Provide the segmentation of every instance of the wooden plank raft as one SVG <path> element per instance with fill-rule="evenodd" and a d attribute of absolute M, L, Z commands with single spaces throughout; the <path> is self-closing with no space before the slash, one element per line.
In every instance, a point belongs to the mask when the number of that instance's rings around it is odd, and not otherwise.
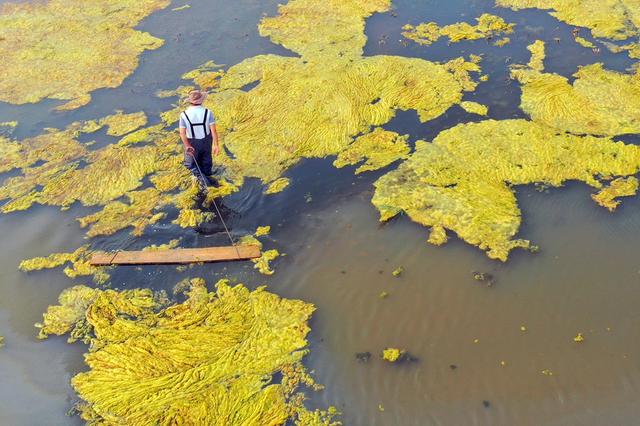
<path fill-rule="evenodd" d="M 154 250 L 138 251 L 99 252 L 94 253 L 89 262 L 92 266 L 125 265 L 156 264 L 179 264 L 222 261 L 245 260 L 257 258 L 261 256 L 260 247 L 256 245 L 239 245 L 237 246 L 212 247 L 200 248 L 189 248 Z"/>

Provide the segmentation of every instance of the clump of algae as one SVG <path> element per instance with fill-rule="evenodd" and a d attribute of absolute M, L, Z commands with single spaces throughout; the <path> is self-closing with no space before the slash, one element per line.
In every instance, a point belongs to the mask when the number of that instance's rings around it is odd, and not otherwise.
<path fill-rule="evenodd" d="M 113 201 L 108 204 L 99 212 L 78 219 L 82 228 L 92 225 L 87 234 L 88 238 L 99 235 L 110 235 L 122 229 L 133 227 L 132 234 L 136 236 L 141 236 L 146 227 L 159 221 L 167 214 L 163 213 L 155 213 L 156 209 L 166 204 L 168 200 L 159 191 L 154 188 L 149 188 L 144 190 L 127 193 L 129 200 L 129 205 L 120 201 Z"/>
<path fill-rule="evenodd" d="M 401 359 L 401 358 L 406 352 L 407 351 L 396 348 L 387 348 L 383 350 L 382 357 L 385 360 L 389 362 L 395 362 Z"/>
<path fill-rule="evenodd" d="M 64 151 L 62 147 L 53 148 L 48 155 L 43 154 L 39 159 L 45 161 L 45 164 L 22 168 L 22 174 L 5 180 L 0 188 L 0 200 L 10 199 L 1 209 L 6 213 L 29 208 L 34 203 L 46 204 L 67 207 L 78 201 L 84 205 L 103 205 L 139 187 L 144 177 L 157 170 L 159 166 L 156 147 L 148 146 L 127 148 L 116 145 L 110 145 L 101 150 L 87 152 L 85 147 L 74 139 L 70 139 L 66 131 L 54 131 L 43 135 L 46 140 L 40 142 L 48 143 L 60 140 L 71 146 L 72 150 Z M 88 163 L 82 168 L 84 162 Z M 51 156 L 55 158 L 45 158 Z"/>
<path fill-rule="evenodd" d="M 210 222 L 214 220 L 216 216 L 215 213 L 210 212 L 206 212 L 199 209 L 181 209 L 179 214 L 177 218 L 172 222 L 177 225 L 183 228 L 192 228 L 206 222 Z"/>
<path fill-rule="evenodd" d="M 227 280 L 218 281 L 215 292 L 208 292 L 203 280 L 192 280 L 184 302 L 163 306 L 150 290 L 142 289 L 121 291 L 92 289 L 84 286 L 73 287 L 62 292 L 59 305 L 49 307 L 40 326 L 42 338 L 52 334 L 70 334 L 70 340 L 80 339 L 91 344 L 84 360 L 90 369 L 72 378 L 72 386 L 84 402 L 78 405 L 81 416 L 91 424 L 198 424 L 204 422 L 217 425 L 244 424 L 268 424 L 279 425 L 291 422 L 308 425 L 338 425 L 332 418 L 336 413 L 335 409 L 311 412 L 303 406 L 304 396 L 299 390 L 302 386 L 319 389 L 302 364 L 303 357 L 308 353 L 306 337 L 309 331 L 308 321 L 314 309 L 313 305 L 301 301 L 283 299 L 260 288 L 250 291 L 241 284 L 232 287 Z M 274 381 L 274 375 L 282 375 L 279 382 Z"/>
<path fill-rule="evenodd" d="M 254 263 L 254 269 L 257 269 L 261 274 L 266 275 L 273 275 L 275 272 L 271 267 L 270 263 L 281 255 L 277 249 L 271 249 L 266 251 L 261 251 L 261 256 L 258 258 L 250 260 Z M 254 245 L 258 246 L 262 250 L 263 244 L 255 237 L 259 235 L 257 231 L 255 235 L 248 235 L 244 236 L 239 240 L 238 245 Z"/>
<path fill-rule="evenodd" d="M 89 259 L 91 253 L 87 244 L 70 253 L 55 253 L 45 257 L 40 257 L 24 260 L 19 264 L 19 269 L 26 272 L 38 270 L 55 268 L 63 265 L 70 264 L 64 268 L 64 274 L 73 279 L 79 276 L 86 276 L 93 275 L 94 281 L 100 284 L 105 283 L 110 277 L 105 268 L 90 266 Z"/>
<path fill-rule="evenodd" d="M 401 136 L 394 132 L 388 131 L 377 127 L 375 130 L 358 138 L 344 150 L 339 153 L 333 164 L 338 168 L 363 162 L 354 172 L 357 174 L 367 171 L 380 169 L 398 160 L 407 158 L 410 149 L 407 141 L 408 135 Z"/>
<path fill-rule="evenodd" d="M 597 193 L 592 195 L 592 199 L 601 206 L 605 207 L 610 211 L 614 211 L 621 202 L 617 198 L 625 196 L 632 196 L 637 193 L 639 185 L 638 179 L 634 176 L 631 176 L 626 178 L 619 178 L 615 179 L 608 185 Z"/>
<path fill-rule="evenodd" d="M 593 43 L 588 40 L 585 39 L 585 38 L 578 36 L 574 38 L 574 39 L 577 43 L 586 48 L 588 48 L 592 49 L 596 47 Z"/>
<path fill-rule="evenodd" d="M 222 65 L 218 65 L 213 61 L 208 61 L 197 68 L 182 75 L 182 79 L 190 79 L 202 90 L 209 90 L 219 86 L 219 80 L 224 74 L 225 71 L 221 70 Z"/>
<path fill-rule="evenodd" d="M 460 103 L 460 105 L 464 110 L 470 113 L 485 116 L 488 114 L 488 108 L 486 105 L 480 104 L 476 102 L 470 101 L 464 101 Z"/>
<path fill-rule="evenodd" d="M 271 226 L 258 226 L 255 233 L 255 237 L 264 236 L 268 235 L 269 234 L 271 230 Z"/>
<path fill-rule="evenodd" d="M 546 56 L 545 47 L 545 43 L 540 40 L 537 40 L 526 48 L 531 52 L 531 58 L 527 66 L 533 70 L 541 72 L 544 70 L 544 60 Z"/>
<path fill-rule="evenodd" d="M 278 193 L 282 191 L 289 186 L 290 182 L 290 178 L 286 178 L 282 177 L 284 178 L 279 178 L 271 182 L 265 191 L 265 194 L 269 195 L 272 194 Z"/>
<path fill-rule="evenodd" d="M 582 0 L 578 1 L 558 0 L 495 0 L 498 6 L 511 8 L 515 10 L 527 8 L 535 8 L 547 10 L 552 10 L 551 15 L 562 21 L 572 25 L 589 28 L 594 36 L 618 40 L 622 40 L 639 35 L 640 19 L 640 4 L 634 0 Z"/>
<path fill-rule="evenodd" d="M 34 137 L 25 139 L 20 142 L 4 139 L 0 145 L 0 173 L 18 168 L 22 170 L 25 174 L 36 175 L 38 171 L 43 170 L 49 172 L 58 170 L 66 167 L 68 163 L 87 155 L 88 151 L 76 138 L 81 133 L 87 133 L 87 127 L 77 121 L 64 130 L 52 129 L 45 129 L 44 133 Z M 30 167 L 40 162 L 45 164 L 41 167 Z M 90 128 L 91 132 L 98 129 Z"/>
<path fill-rule="evenodd" d="M 143 248 L 142 251 L 155 251 L 172 249 L 178 247 L 180 243 L 181 239 L 182 238 L 177 238 L 179 239 L 173 239 L 168 242 L 169 243 L 159 244 L 160 245 L 153 244 L 149 246 Z"/>
<path fill-rule="evenodd" d="M 603 187 L 597 176 L 632 176 L 640 170 L 640 148 L 604 138 L 566 134 L 534 122 L 523 120 L 486 121 L 461 124 L 442 132 L 430 143 L 418 142 L 414 153 L 395 170 L 386 174 L 375 183 L 375 193 L 372 201 L 381 213 L 381 220 L 387 220 L 402 212 L 418 223 L 432 227 L 430 241 L 439 244 L 446 242 L 446 229 L 454 230 L 461 239 L 486 251 L 489 257 L 505 261 L 512 248 L 530 248 L 530 241 L 514 238 L 520 226 L 521 218 L 512 186 L 539 182 L 551 186 L 560 186 L 567 180 L 582 181 L 595 188 Z"/>
<path fill-rule="evenodd" d="M 275 271 L 271 269 L 270 262 L 271 262 L 280 256 L 279 250 L 274 249 L 263 251 L 261 257 L 251 260 L 255 263 L 254 268 L 258 270 L 261 274 L 268 275 L 273 275 Z"/>
<path fill-rule="evenodd" d="M 116 114 L 106 117 L 100 120 L 100 124 L 108 126 L 107 134 L 113 136 L 123 136 L 147 124 L 147 118 L 145 113 L 141 111 L 141 112 L 126 114 L 121 111 L 117 111 Z"/>
<path fill-rule="evenodd" d="M 583 66 L 574 74 L 575 80 L 571 84 L 567 78 L 557 74 L 543 72 L 544 51 L 542 42 L 537 41 L 528 49 L 533 52 L 528 67 L 514 67 L 511 72 L 512 77 L 518 80 L 522 85 L 521 107 L 533 120 L 562 131 L 567 131 L 578 134 L 615 135 L 640 132 L 640 75 L 638 70 L 630 74 L 626 74 L 604 69 L 601 63 Z"/>
<path fill-rule="evenodd" d="M 404 26 L 402 35 L 406 38 L 423 45 L 429 45 L 437 41 L 442 37 L 447 37 L 450 43 L 454 43 L 466 40 L 475 40 L 487 38 L 492 38 L 500 35 L 511 34 L 515 25 L 506 23 L 501 17 L 485 13 L 476 19 L 477 25 L 472 25 L 465 22 L 457 23 L 441 27 L 434 22 L 422 23 L 415 26 L 408 24 Z M 508 43 L 508 37 L 507 40 L 495 44 L 499 46 Z"/>
<path fill-rule="evenodd" d="M 640 44 L 636 43 L 631 43 L 624 45 L 620 46 L 610 42 L 601 42 L 607 49 L 613 53 L 628 52 L 629 58 L 636 59 L 640 58 Z"/>
<path fill-rule="evenodd" d="M 119 86 L 137 67 L 139 55 L 146 50 L 159 48 L 163 42 L 147 33 L 133 29 L 143 18 L 169 4 L 169 0 L 96 0 L 89 2 L 78 0 L 50 0 L 45 2 L 25 3 L 5 3 L 0 6 L 0 56 L 4 59 L 0 65 L 0 101 L 18 104 L 37 102 L 45 98 L 68 100 L 60 109 L 73 109 L 89 103 L 91 97 L 90 92 L 99 88 L 110 88 Z"/>

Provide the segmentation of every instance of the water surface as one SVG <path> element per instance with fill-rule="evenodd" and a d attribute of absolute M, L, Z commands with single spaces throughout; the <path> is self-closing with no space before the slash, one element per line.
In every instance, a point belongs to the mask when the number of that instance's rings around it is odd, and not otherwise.
<path fill-rule="evenodd" d="M 236 277 L 252 288 L 265 283 L 274 293 L 316 304 L 306 363 L 326 390 L 309 394 L 312 406 L 337 405 L 347 425 L 570 424 L 634 424 L 640 413 L 637 403 L 639 379 L 640 275 L 637 248 L 640 232 L 639 199 L 627 199 L 614 215 L 592 203 L 588 187 L 577 182 L 541 194 L 530 187 L 516 188 L 523 219 L 520 235 L 541 246 L 541 253 L 513 252 L 507 264 L 489 260 L 481 251 L 454 238 L 442 248 L 426 244 L 427 230 L 403 216 L 381 227 L 371 201 L 373 181 L 387 170 L 354 176 L 352 168 L 336 170 L 328 160 L 305 160 L 287 173 L 293 184 L 281 194 L 265 197 L 259 184 L 252 180 L 224 203 L 235 212 L 228 218 L 235 236 L 251 233 L 259 225 L 272 225 L 272 234 L 265 246 L 288 254 L 275 263 L 276 274 L 270 278 L 256 274 L 250 263 L 220 264 L 193 267 L 181 273 L 172 266 L 116 269 L 112 275 L 112 287 L 168 289 L 185 276 L 204 276 L 210 283 L 223 276 Z M 94 210 L 76 206 L 65 212 L 38 206 L 26 212 L 0 216 L 0 331 L 7 343 L 0 353 L 0 425 L 82 424 L 77 417 L 65 415 L 77 400 L 68 380 L 84 368 L 81 344 L 68 345 L 62 337 L 37 342 L 34 324 L 62 290 L 73 283 L 58 270 L 24 274 L 16 269 L 21 259 L 63 251 L 72 251 L 86 242 L 75 218 Z M 520 90 L 508 77 L 508 64 L 528 62 L 527 45 L 539 37 L 548 43 L 546 69 L 569 77 L 581 65 L 604 60 L 608 68 L 624 71 L 631 63 L 624 55 L 596 54 L 573 43 L 570 28 L 541 11 L 514 11 L 494 8 L 491 1 L 394 1 L 396 14 L 378 14 L 368 19 L 366 55 L 389 54 L 445 61 L 463 55 L 484 53 L 483 70 L 491 79 L 465 98 L 489 105 L 491 119 L 525 117 L 518 108 Z M 73 112 L 53 112 L 54 100 L 26 106 L 0 105 L 0 121 L 19 120 L 18 138 L 40 133 L 44 127 L 63 127 L 72 121 L 100 117 L 122 108 L 127 112 L 143 110 L 154 120 L 176 99 L 157 99 L 154 92 L 179 85 L 179 76 L 210 59 L 228 66 L 260 53 L 293 54 L 258 35 L 256 26 L 263 14 L 275 15 L 277 1 L 193 0 L 189 9 L 173 12 L 170 7 L 147 18 L 139 27 L 167 41 L 162 48 L 142 54 L 139 68 L 120 88 L 95 91 L 92 104 Z M 429 47 L 400 43 L 402 24 L 433 21 L 443 24 L 472 19 L 488 11 L 518 24 L 511 44 L 499 49 L 482 40 L 448 45 L 444 39 Z M 205 233 L 168 226 L 172 216 L 137 240 L 124 232 L 94 242 L 99 248 L 137 248 L 182 236 L 185 248 L 227 243 L 216 222 L 204 227 Z M 414 112 L 401 112 L 385 127 L 426 141 L 457 123 L 481 119 L 454 107 L 436 121 L 420 124 Z M 406 348 L 416 361 L 398 365 L 384 363 L 378 356 L 388 346 Z M 491 288 L 473 279 L 473 271 L 491 273 L 496 280 Z M 369 363 L 358 363 L 354 354 L 367 351 L 373 353 Z M 99 132 L 95 138 L 99 144 L 113 143 L 113 139 Z M 572 342 L 579 331 L 586 337 L 582 344 Z M 405 270 L 399 278 L 390 273 L 401 265 Z"/>

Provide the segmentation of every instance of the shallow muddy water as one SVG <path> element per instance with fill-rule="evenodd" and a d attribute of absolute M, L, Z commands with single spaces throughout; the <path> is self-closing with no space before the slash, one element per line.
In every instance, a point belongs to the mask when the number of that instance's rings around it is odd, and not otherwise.
<path fill-rule="evenodd" d="M 455 238 L 441 248 L 426 244 L 427 230 L 402 216 L 382 226 L 371 203 L 372 183 L 388 169 L 355 176 L 352 168 L 334 169 L 332 159 L 303 161 L 286 173 L 293 183 L 282 193 L 264 197 L 260 184 L 249 179 L 240 192 L 224 200 L 235 237 L 251 233 L 260 225 L 272 225 L 272 233 L 265 245 L 287 254 L 275 262 L 275 276 L 259 276 L 250 263 L 199 265 L 179 273 L 174 266 L 114 269 L 111 282 L 114 288 L 146 287 L 170 290 L 182 277 L 202 276 L 210 283 L 223 276 L 233 277 L 253 288 L 264 283 L 276 294 L 313 303 L 318 307 L 311 322 L 310 351 L 305 363 L 326 390 L 308 393 L 312 407 L 338 406 L 345 425 L 499 425 L 636 424 L 640 411 L 637 401 L 640 390 L 640 291 L 640 265 L 637 250 L 640 233 L 640 198 L 627 198 L 613 215 L 593 202 L 587 185 L 575 183 L 540 193 L 530 186 L 516 188 L 523 219 L 519 235 L 542 247 L 538 254 L 515 250 L 506 264 L 488 259 L 483 252 Z M 83 424 L 77 416 L 66 415 L 78 398 L 68 383 L 77 372 L 85 370 L 82 344 L 67 345 L 64 337 L 38 341 L 35 324 L 64 288 L 91 280 L 71 280 L 57 270 L 24 274 L 16 269 L 21 259 L 74 250 L 85 242 L 83 233 L 74 218 L 92 210 L 75 205 L 68 212 L 44 206 L 0 217 L 0 335 L 5 336 L 5 347 L 0 350 L 0 425 Z M 485 53 L 481 68 L 491 79 L 465 98 L 489 105 L 489 118 L 525 117 L 518 107 L 520 87 L 507 79 L 509 64 L 529 61 L 526 46 L 539 37 L 549 44 L 546 69 L 569 77 L 578 66 L 603 60 L 609 69 L 624 70 L 633 63 L 623 54 L 594 53 L 572 42 L 571 28 L 543 12 L 496 9 L 491 1 L 396 1 L 394 14 L 376 14 L 367 21 L 365 55 L 393 54 L 442 61 L 473 53 Z M 258 35 L 256 27 L 262 15 L 275 15 L 277 1 L 193 0 L 189 9 L 173 11 L 182 1 L 150 16 L 138 27 L 166 40 L 163 48 L 142 54 L 139 68 L 120 88 L 95 91 L 92 103 L 74 112 L 52 112 L 53 100 L 25 106 L 0 105 L 0 121 L 19 120 L 16 137 L 38 134 L 44 127 L 63 127 L 72 121 L 101 117 L 117 109 L 146 112 L 153 123 L 173 100 L 155 98 L 154 91 L 178 86 L 180 75 L 211 59 L 228 66 L 261 53 L 294 54 Z M 429 47 L 399 43 L 402 24 L 433 21 L 444 24 L 470 20 L 488 11 L 517 24 L 511 44 L 499 49 L 482 40 L 449 45 L 442 40 Z M 181 246 L 192 247 L 227 244 L 217 222 L 203 226 L 203 232 L 179 229 L 168 221 L 149 228 L 142 238 L 133 238 L 126 231 L 95 241 L 99 248 L 137 248 L 182 237 Z M 425 141 L 457 123 L 480 120 L 455 106 L 440 118 L 422 125 L 414 112 L 400 112 L 385 128 Z M 414 361 L 395 365 L 379 359 L 385 347 L 407 348 Z M 492 287 L 474 279 L 474 271 L 493 275 Z M 101 130 L 95 137 L 99 145 L 115 142 Z M 362 364 L 354 355 L 371 351 L 371 360 Z M 583 343 L 572 341 L 579 332 L 586 337 Z M 401 266 L 404 272 L 396 278 L 391 272 Z"/>

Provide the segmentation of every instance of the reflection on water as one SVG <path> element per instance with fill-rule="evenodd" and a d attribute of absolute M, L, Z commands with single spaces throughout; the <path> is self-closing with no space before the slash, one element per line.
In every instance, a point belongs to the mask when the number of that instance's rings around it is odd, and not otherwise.
<path fill-rule="evenodd" d="M 594 205 L 585 186 L 576 184 L 546 194 L 519 187 L 518 200 L 524 216 L 520 234 L 543 248 L 538 255 L 515 251 L 506 264 L 491 261 L 480 251 L 454 239 L 440 249 L 426 244 L 427 230 L 402 217 L 380 227 L 371 200 L 371 183 L 385 171 L 353 176 L 353 168 L 333 169 L 330 160 L 305 160 L 286 174 L 293 182 L 283 193 L 265 198 L 261 184 L 249 179 L 240 192 L 224 199 L 224 216 L 235 238 L 251 233 L 260 225 L 272 225 L 272 233 L 265 245 L 287 254 L 276 262 L 274 277 L 257 276 L 251 263 L 194 266 L 181 273 L 173 266 L 116 268 L 112 275 L 113 288 L 149 287 L 168 290 L 184 276 L 204 276 L 209 282 L 224 276 L 235 277 L 253 287 L 265 283 L 277 294 L 314 303 L 319 307 L 312 321 L 311 352 L 306 361 L 326 390 L 311 397 L 318 406 L 333 404 L 343 411 L 345 424 L 368 425 L 479 424 L 633 424 L 637 416 L 639 334 L 637 241 L 640 237 L 639 199 L 627 199 L 614 215 Z M 6 347 L 0 350 L 0 424 L 80 424 L 79 418 L 64 416 L 76 400 L 68 380 L 83 368 L 82 345 L 67 345 L 61 337 L 37 343 L 33 324 L 71 281 L 59 271 L 24 274 L 16 270 L 20 259 L 78 248 L 84 237 L 74 219 L 90 209 L 75 206 L 67 213 L 44 207 L 0 218 L 0 333 L 6 337 Z M 494 9 L 492 0 L 447 2 L 397 0 L 395 14 L 377 15 L 368 20 L 366 55 L 390 54 L 444 61 L 462 55 L 486 53 L 481 66 L 491 79 L 465 98 L 489 105 L 491 119 L 521 117 L 518 86 L 508 79 L 507 65 L 529 60 L 525 46 L 536 38 L 561 42 L 548 49 L 547 70 L 569 76 L 580 65 L 604 60 L 609 68 L 623 70 L 631 64 L 625 56 L 603 52 L 598 56 L 572 42 L 571 28 L 540 12 Z M 246 0 L 233 2 L 193 0 L 190 9 L 174 12 L 168 9 L 146 19 L 140 27 L 167 41 L 163 48 L 142 55 L 140 68 L 118 89 L 96 91 L 93 104 L 74 112 L 52 113 L 53 102 L 18 107 L 0 104 L 0 121 L 19 120 L 18 137 L 35 134 L 46 126 L 62 127 L 74 120 L 101 117 L 120 107 L 128 112 L 143 110 L 153 119 L 172 102 L 152 96 L 157 89 L 177 86 L 179 75 L 210 59 L 229 65 L 261 53 L 292 54 L 257 35 L 256 25 L 263 13 L 274 15 L 277 1 Z M 518 24 L 510 45 L 499 49 L 481 41 L 451 45 L 441 40 L 430 47 L 399 43 L 401 25 L 433 20 L 443 24 L 472 19 L 488 11 Z M 141 239 L 123 232 L 96 243 L 102 249 L 139 248 L 181 237 L 184 248 L 228 244 L 218 220 L 197 229 L 181 230 L 170 224 L 171 211 L 167 221 L 150 229 Z M 412 138 L 430 140 L 439 132 L 461 121 L 479 120 L 456 106 L 438 119 L 422 125 L 414 112 L 400 112 L 386 127 Z M 400 365 L 384 363 L 378 356 L 388 346 L 405 348 L 419 361 Z M 490 288 L 474 280 L 472 270 L 493 274 L 496 283 Z M 369 363 L 357 362 L 355 352 L 372 352 Z M 399 265 L 405 268 L 400 278 L 390 275 Z M 572 341 L 578 332 L 586 337 L 582 344 Z M 110 143 L 106 135 L 98 135 L 98 143 Z"/>

